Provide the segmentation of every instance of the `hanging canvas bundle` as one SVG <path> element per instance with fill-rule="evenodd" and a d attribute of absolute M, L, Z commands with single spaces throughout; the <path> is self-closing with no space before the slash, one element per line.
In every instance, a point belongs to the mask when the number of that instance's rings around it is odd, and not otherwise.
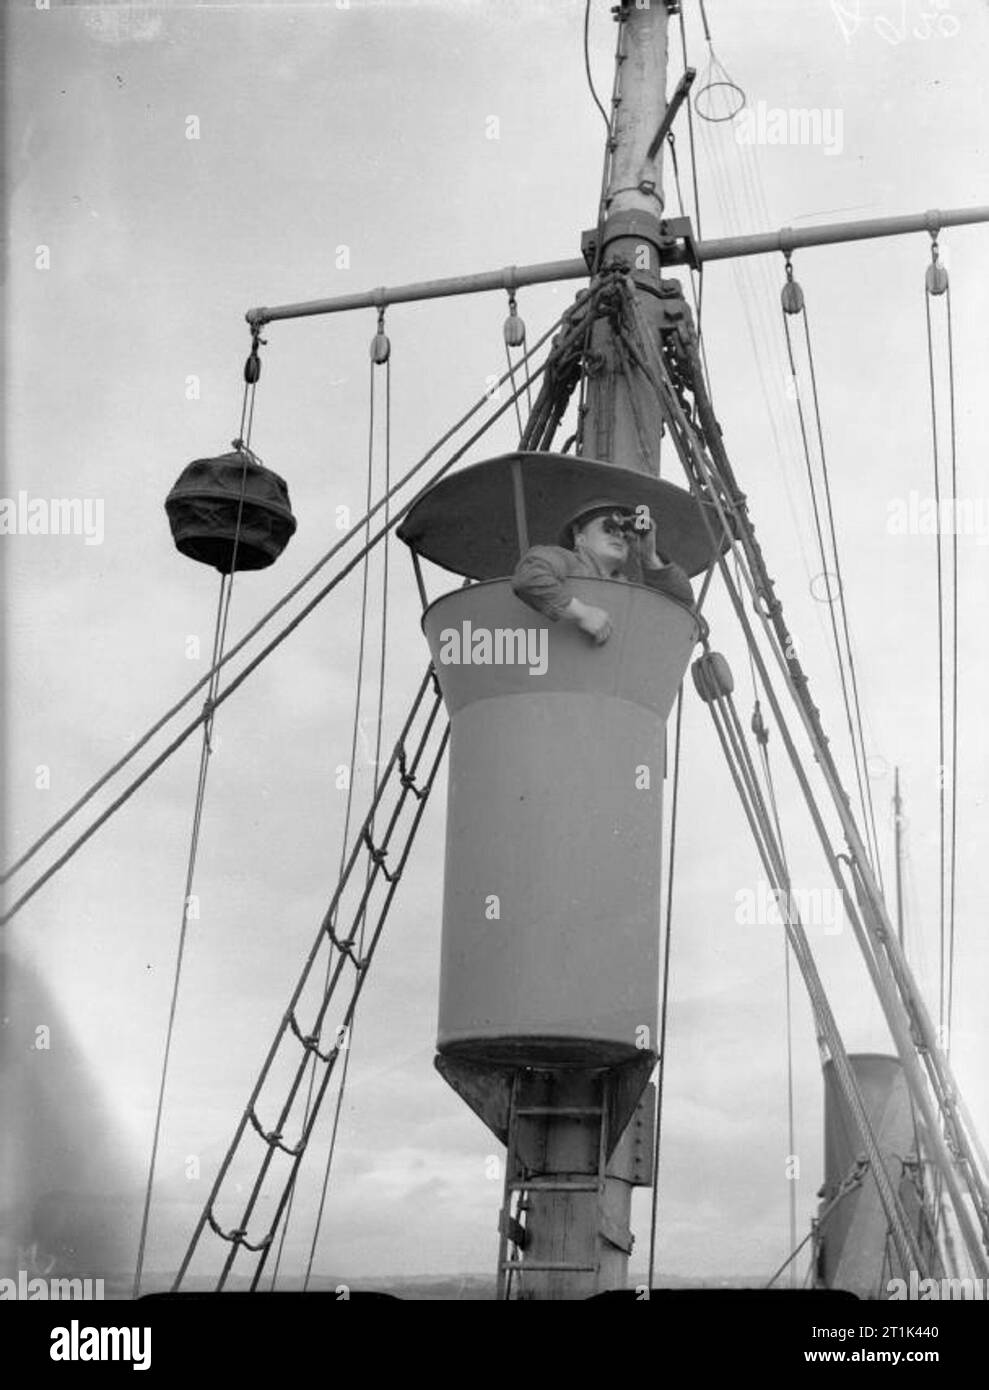
<path fill-rule="evenodd" d="M 223 573 L 269 567 L 281 554 L 296 529 L 285 481 L 243 448 L 218 457 L 195 460 L 185 467 L 166 499 L 165 506 L 176 548 L 189 558 L 214 567 Z"/>

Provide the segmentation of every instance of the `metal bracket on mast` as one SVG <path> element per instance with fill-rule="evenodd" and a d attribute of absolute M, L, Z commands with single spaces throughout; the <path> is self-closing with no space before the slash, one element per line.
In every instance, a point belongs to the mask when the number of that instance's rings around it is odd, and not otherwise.
<path fill-rule="evenodd" d="M 686 265 L 693 269 L 699 269 L 698 245 L 694 237 L 690 217 L 667 218 L 658 221 L 659 234 L 655 232 L 656 223 L 654 219 L 641 218 L 642 225 L 637 225 L 632 219 L 622 234 L 637 235 L 656 247 L 661 266 Z M 601 228 L 595 227 L 585 231 L 581 238 L 581 251 L 589 272 L 593 272 L 596 262 Z M 647 220 L 651 221 L 651 227 L 644 226 Z"/>

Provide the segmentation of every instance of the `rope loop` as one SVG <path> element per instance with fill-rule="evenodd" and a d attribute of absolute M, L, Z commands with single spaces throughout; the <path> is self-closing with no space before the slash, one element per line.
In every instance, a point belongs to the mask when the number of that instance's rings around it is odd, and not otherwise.
<path fill-rule="evenodd" d="M 713 46 L 709 43 L 709 62 L 704 82 L 694 97 L 693 106 L 699 117 L 710 123 L 721 123 L 733 120 L 745 107 L 747 100 L 745 91 L 733 80 L 716 55 Z M 727 107 L 721 114 L 715 114 L 714 92 L 723 92 Z M 701 98 L 705 98 L 703 106 Z"/>
<path fill-rule="evenodd" d="M 812 578 L 809 585 L 809 592 L 814 600 L 825 605 L 832 605 L 842 597 L 842 587 L 840 577 L 836 572 L 824 569 Z"/>

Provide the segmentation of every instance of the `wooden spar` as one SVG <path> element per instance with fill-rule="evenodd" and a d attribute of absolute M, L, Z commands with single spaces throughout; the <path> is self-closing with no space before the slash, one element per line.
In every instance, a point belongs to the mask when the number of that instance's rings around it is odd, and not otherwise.
<path fill-rule="evenodd" d="M 270 307 L 249 308 L 245 316 L 251 326 L 261 326 L 270 322 L 463 295 L 512 289 L 533 285 L 586 278 L 590 272 L 583 257 L 496 270 L 392 287 L 383 287 L 347 295 Z M 879 238 L 989 222 L 989 206 L 964 209 L 936 210 L 918 214 L 831 224 L 799 230 L 787 229 L 695 243 L 696 258 L 701 263 Z M 682 245 L 671 248 L 669 261 L 664 255 L 664 264 L 682 264 L 687 259 Z"/>
<path fill-rule="evenodd" d="M 930 210 L 924 213 L 840 223 L 798 230 L 789 227 L 773 232 L 707 241 L 698 245 L 698 259 L 705 262 L 776 252 L 787 253 L 796 249 L 929 231 L 932 235 L 946 227 L 989 222 L 989 207 L 981 206 L 967 209 L 945 210 Z"/>

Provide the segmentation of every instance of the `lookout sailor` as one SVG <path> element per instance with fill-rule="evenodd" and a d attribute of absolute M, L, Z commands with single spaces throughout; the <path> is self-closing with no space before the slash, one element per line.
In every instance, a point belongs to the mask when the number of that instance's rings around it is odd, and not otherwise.
<path fill-rule="evenodd" d="M 560 545 L 533 545 L 519 561 L 512 579 L 513 592 L 527 605 L 555 621 L 561 618 L 573 622 L 599 646 L 607 641 L 613 629 L 608 611 L 577 599 L 568 582 L 575 577 L 607 578 L 645 584 L 688 606 L 695 600 L 686 572 L 676 563 L 664 563 L 655 548 L 655 524 L 645 506 L 631 511 L 624 505 L 604 498 L 585 503 L 567 519 L 560 533 Z"/>

